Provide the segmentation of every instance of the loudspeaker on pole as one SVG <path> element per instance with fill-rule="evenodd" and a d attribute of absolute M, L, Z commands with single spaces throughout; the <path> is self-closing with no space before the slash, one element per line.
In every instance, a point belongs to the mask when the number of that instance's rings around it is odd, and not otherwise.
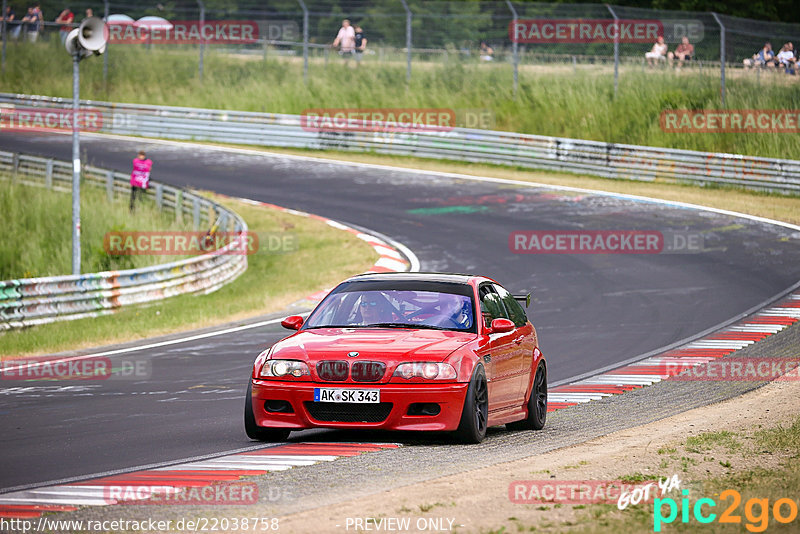
<path fill-rule="evenodd" d="M 92 54 L 100 55 L 105 52 L 107 41 L 107 31 L 106 26 L 102 19 L 95 17 L 89 17 L 82 22 L 78 28 L 74 29 L 69 33 L 65 42 L 66 51 L 72 55 L 79 54 L 82 58 L 87 57 Z"/>

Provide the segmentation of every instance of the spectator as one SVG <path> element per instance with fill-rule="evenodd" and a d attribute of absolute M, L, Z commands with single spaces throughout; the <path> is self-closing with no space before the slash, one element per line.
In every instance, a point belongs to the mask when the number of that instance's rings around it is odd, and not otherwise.
<path fill-rule="evenodd" d="M 480 59 L 483 61 L 493 61 L 493 48 L 486 43 L 485 41 L 481 41 L 480 46 Z"/>
<path fill-rule="evenodd" d="M 129 209 L 132 214 L 135 209 L 135 200 L 136 196 L 143 196 L 149 184 L 150 174 L 152 166 L 152 161 L 146 158 L 145 150 L 140 150 L 136 158 L 133 159 L 133 169 L 130 180 L 131 188 L 131 193 Z"/>
<path fill-rule="evenodd" d="M 25 16 L 22 20 L 28 40 L 33 43 L 38 39 L 38 36 L 42 26 L 43 20 L 42 13 L 37 2 L 34 6 L 29 7 Z"/>
<path fill-rule="evenodd" d="M 7 5 L 5 14 L 0 20 L 6 22 L 6 29 L 9 33 L 9 34 L 13 39 L 17 39 L 19 35 L 21 27 L 20 23 L 16 19 L 15 13 L 13 9 L 10 5 Z"/>
<path fill-rule="evenodd" d="M 781 51 L 777 54 L 776 58 L 780 65 L 780 66 L 784 68 L 786 73 L 791 74 L 795 74 L 797 65 L 797 60 L 795 57 L 793 45 L 790 41 L 781 48 Z"/>
<path fill-rule="evenodd" d="M 761 50 L 760 50 L 750 58 L 745 58 L 743 61 L 745 68 L 758 67 L 776 67 L 775 55 L 770 42 L 766 42 Z"/>
<path fill-rule="evenodd" d="M 355 32 L 348 19 L 342 21 L 342 25 L 333 43 L 333 47 L 340 46 L 340 55 L 350 55 L 354 54 L 355 44 Z"/>
<path fill-rule="evenodd" d="M 355 57 L 357 62 L 360 63 L 364 51 L 368 42 L 365 36 L 362 27 L 356 24 L 354 35 Z"/>
<path fill-rule="evenodd" d="M 87 8 L 85 12 L 85 18 L 87 19 L 93 16 L 93 11 L 91 8 Z"/>
<path fill-rule="evenodd" d="M 678 61 L 678 68 L 682 67 L 684 62 L 692 59 L 694 52 L 694 46 L 689 41 L 688 37 L 684 36 L 681 43 L 676 47 L 675 52 L 669 52 L 668 57 L 671 64 L 676 58 Z"/>
<path fill-rule="evenodd" d="M 72 29 L 72 24 L 74 20 L 74 15 L 67 6 L 63 10 L 56 19 L 55 22 L 62 25 L 59 31 L 59 34 L 63 44 L 66 40 L 67 36 Z"/>
<path fill-rule="evenodd" d="M 667 46 L 664 41 L 664 36 L 658 36 L 657 41 L 653 46 L 650 52 L 646 52 L 645 56 L 650 66 L 654 66 L 659 60 L 664 60 L 667 52 Z"/>

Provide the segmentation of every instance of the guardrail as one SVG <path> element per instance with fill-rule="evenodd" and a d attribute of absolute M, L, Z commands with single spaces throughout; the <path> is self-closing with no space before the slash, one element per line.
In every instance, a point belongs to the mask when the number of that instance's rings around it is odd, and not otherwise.
<path fill-rule="evenodd" d="M 507 165 L 591 175 L 616 179 L 685 181 L 703 184 L 726 184 L 789 193 L 800 193 L 800 161 L 765 158 L 722 153 L 711 153 L 474 129 L 457 128 L 447 131 L 414 130 L 409 132 L 315 131 L 303 127 L 300 115 L 294 115 L 83 101 L 83 105 L 101 112 L 103 123 L 95 125 L 98 132 L 158 138 L 211 141 L 268 146 L 361 151 Z M 71 105 L 68 99 L 0 93 L 0 106 L 65 108 Z"/>
<path fill-rule="evenodd" d="M 155 301 L 181 294 L 212 292 L 239 276 L 247 267 L 247 255 L 234 249 L 242 244 L 235 239 L 225 247 L 214 252 L 160 265 L 134 269 L 84 274 L 0 281 L 0 331 L 58 321 L 100 316 L 111 313 L 123 306 Z M 189 192 L 153 181 L 145 195 L 154 199 L 160 209 L 173 211 L 179 220 L 190 216 L 195 230 L 218 222 L 218 232 L 231 231 L 244 236 L 248 226 L 239 215 L 217 203 Z M 0 172 L 10 175 L 13 182 L 67 192 L 71 191 L 73 163 L 9 152 L 0 152 Z M 83 184 L 105 188 L 109 201 L 118 195 L 128 195 L 130 191 L 129 176 L 123 173 L 85 165 L 82 171 Z"/>

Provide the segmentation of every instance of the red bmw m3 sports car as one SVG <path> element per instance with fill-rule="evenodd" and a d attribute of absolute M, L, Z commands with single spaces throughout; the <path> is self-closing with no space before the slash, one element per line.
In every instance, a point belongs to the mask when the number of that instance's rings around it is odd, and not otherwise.
<path fill-rule="evenodd" d="M 431 431 L 453 431 L 463 442 L 476 443 L 483 440 L 488 426 L 504 425 L 513 429 L 543 429 L 547 410 L 547 369 L 534 328 L 519 301 L 527 297 L 515 297 L 493 280 L 480 276 L 422 273 L 360 274 L 341 283 L 326 296 L 305 321 L 302 316 L 291 316 L 282 321 L 284 327 L 298 331 L 261 353 L 255 360 L 247 391 L 244 416 L 246 433 L 252 440 L 284 441 L 292 430 L 322 427 L 331 428 Z"/>

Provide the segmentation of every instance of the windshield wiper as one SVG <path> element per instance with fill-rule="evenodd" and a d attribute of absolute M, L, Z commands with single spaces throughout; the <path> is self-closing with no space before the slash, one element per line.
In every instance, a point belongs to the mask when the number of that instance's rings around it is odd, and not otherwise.
<path fill-rule="evenodd" d="M 384 323 L 374 323 L 367 325 L 363 325 L 366 327 L 375 327 L 398 328 L 421 329 L 448 330 L 447 328 L 424 324 L 403 323 L 388 322 Z"/>

